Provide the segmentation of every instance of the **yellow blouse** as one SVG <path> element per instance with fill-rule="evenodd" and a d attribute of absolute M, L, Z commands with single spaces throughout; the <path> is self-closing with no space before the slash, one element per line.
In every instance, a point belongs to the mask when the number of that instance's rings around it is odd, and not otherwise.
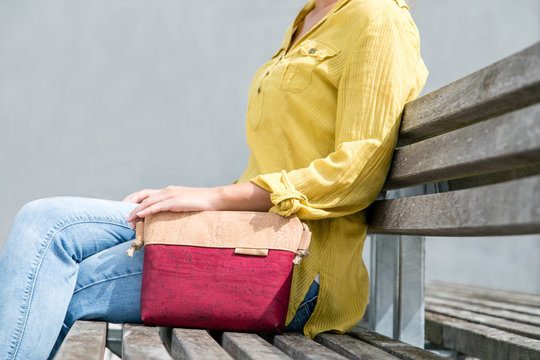
<path fill-rule="evenodd" d="M 257 71 L 250 87 L 246 129 L 247 139 L 251 152 L 247 169 L 238 182 L 250 181 L 271 192 L 271 199 L 274 205 L 270 211 L 286 216 L 296 213 L 300 219 L 305 220 L 312 232 L 311 253 L 294 271 L 287 323 L 291 321 L 316 274 L 320 275 L 319 297 L 314 312 L 304 328 L 305 335 L 312 338 L 323 331 L 346 332 L 362 319 L 368 300 L 368 274 L 362 259 L 362 252 L 367 226 L 364 211 L 378 195 L 385 180 L 397 139 L 401 115 L 405 104 L 418 96 L 426 80 L 427 70 L 420 56 L 418 31 L 403 0 L 340 0 L 316 26 L 290 47 L 291 36 L 314 6 L 313 0 L 306 4 L 286 33 L 281 47 L 272 58 Z"/>

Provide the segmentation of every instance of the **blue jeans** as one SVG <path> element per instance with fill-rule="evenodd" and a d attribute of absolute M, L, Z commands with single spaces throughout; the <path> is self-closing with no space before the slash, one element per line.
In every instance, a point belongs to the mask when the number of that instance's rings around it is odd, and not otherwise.
<path fill-rule="evenodd" d="M 132 259 L 125 254 L 135 234 L 125 219 L 136 205 L 131 203 L 83 198 L 50 198 L 30 202 L 21 209 L 15 218 L 0 258 L 0 359 L 45 359 L 54 355 L 73 323 L 79 319 L 96 319 L 118 323 L 127 322 L 140 323 L 140 293 L 144 250 L 139 250 Z M 307 319 L 305 306 L 301 306 L 304 310 L 298 311 L 299 319 L 295 318 L 288 328 L 291 332 L 301 330 Z M 308 309 L 315 304 L 310 300 Z"/>
<path fill-rule="evenodd" d="M 298 332 L 299 333 L 304 334 L 303 329 L 313 312 L 317 302 L 319 287 L 319 283 L 313 281 L 301 304 L 299 306 L 295 315 L 291 321 L 286 327 L 285 330 L 288 331 Z"/>

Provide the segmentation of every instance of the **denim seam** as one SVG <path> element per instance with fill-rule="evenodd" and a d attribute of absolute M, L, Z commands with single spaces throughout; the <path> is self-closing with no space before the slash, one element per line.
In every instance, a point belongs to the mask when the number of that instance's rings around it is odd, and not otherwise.
<path fill-rule="evenodd" d="M 95 223 L 115 225 L 126 228 L 130 227 L 121 223 L 108 218 L 104 219 L 96 218 L 94 219 L 80 219 L 75 221 L 62 219 L 57 221 L 56 225 L 47 234 L 41 245 L 41 248 L 33 262 L 24 292 L 26 299 L 23 304 L 22 309 L 22 316 L 19 317 L 17 328 L 15 331 L 14 338 L 11 342 L 11 347 L 13 352 L 10 360 L 14 360 L 17 355 L 25 332 L 29 314 L 29 311 L 32 303 L 34 290 L 38 275 L 43 261 L 53 239 L 61 232 L 70 226 L 87 223 Z"/>
<path fill-rule="evenodd" d="M 93 283 L 80 288 L 80 289 L 74 291 L 73 295 L 74 295 L 81 291 L 91 287 L 108 281 L 115 280 L 131 276 L 134 276 L 142 274 L 142 272 L 134 272 L 136 273 L 127 274 L 119 276 L 113 277 L 95 282 Z"/>
<path fill-rule="evenodd" d="M 301 303 L 301 304 L 297 310 L 297 312 L 305 308 L 311 303 L 315 301 L 317 301 L 316 300 L 318 296 L 316 296 L 306 301 Z"/>

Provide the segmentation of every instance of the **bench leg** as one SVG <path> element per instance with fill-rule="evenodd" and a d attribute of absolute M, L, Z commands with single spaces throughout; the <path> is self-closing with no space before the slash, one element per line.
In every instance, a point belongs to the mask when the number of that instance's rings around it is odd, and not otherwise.
<path fill-rule="evenodd" d="M 425 241 L 424 237 L 411 236 L 371 235 L 371 265 L 370 302 L 368 308 L 369 328 L 376 332 L 422 348 L 424 344 L 424 285 Z"/>
<path fill-rule="evenodd" d="M 389 337 L 393 337 L 394 327 L 394 298 L 398 285 L 397 279 L 399 242 L 396 236 L 386 235 L 371 235 L 370 272 L 370 299 L 368 307 L 369 324 L 369 328 L 374 331 Z"/>
<path fill-rule="evenodd" d="M 368 307 L 368 327 L 378 333 L 424 348 L 424 278 L 425 256 L 425 238 L 417 236 L 406 236 L 371 234 L 370 270 L 370 301 Z M 383 194 L 383 198 L 391 198 L 418 195 L 441 191 L 438 187 L 432 189 L 426 185 L 400 189 Z M 365 326 L 366 322 L 359 324 Z"/>
<path fill-rule="evenodd" d="M 399 274 L 398 313 L 395 317 L 394 337 L 402 341 L 422 348 L 424 347 L 425 325 L 424 278 L 425 254 L 425 238 L 417 236 L 401 236 L 399 260 L 400 268 Z"/>

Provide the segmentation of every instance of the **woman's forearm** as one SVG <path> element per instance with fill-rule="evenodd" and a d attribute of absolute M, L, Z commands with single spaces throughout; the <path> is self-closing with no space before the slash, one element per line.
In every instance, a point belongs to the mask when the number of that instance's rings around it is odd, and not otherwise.
<path fill-rule="evenodd" d="M 216 211 L 220 210 L 225 211 L 268 211 L 273 205 L 270 199 L 270 192 L 250 182 L 217 187 L 207 188 L 197 188 L 177 186 L 172 186 L 159 190 L 145 189 L 130 195 L 123 200 L 139 204 L 127 218 L 126 220 L 132 223 L 133 229 L 136 222 L 148 215 L 164 211 L 182 212 L 187 211 L 206 211 L 204 210 Z"/>
<path fill-rule="evenodd" d="M 218 198 L 217 210 L 225 210 L 229 211 L 233 210 L 238 211 L 268 211 L 273 205 L 270 199 L 270 192 L 250 182 L 245 182 L 214 188 L 218 192 L 217 200 Z"/>

